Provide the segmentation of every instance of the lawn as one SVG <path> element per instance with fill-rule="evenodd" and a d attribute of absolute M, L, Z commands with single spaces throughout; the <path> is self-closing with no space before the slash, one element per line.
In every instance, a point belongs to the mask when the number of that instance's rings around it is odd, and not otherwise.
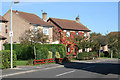
<path fill-rule="evenodd" d="M 119 58 L 115 58 L 105 57 L 99 57 L 101 58 L 105 58 L 108 59 L 106 58 L 111 59 L 117 59 Z"/>
<path fill-rule="evenodd" d="M 24 65 L 25 66 L 26 65 L 28 61 L 26 60 L 20 60 L 16 61 L 16 63 L 17 67 L 19 65 Z"/>

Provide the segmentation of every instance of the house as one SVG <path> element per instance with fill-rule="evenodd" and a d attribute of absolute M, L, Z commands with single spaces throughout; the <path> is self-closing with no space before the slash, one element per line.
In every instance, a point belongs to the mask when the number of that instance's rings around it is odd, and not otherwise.
<path fill-rule="evenodd" d="M 114 38 L 114 41 L 116 39 L 117 42 L 119 39 L 120 38 L 120 31 L 111 32 L 104 37 L 107 37 L 110 36 L 111 38 Z M 108 52 L 109 49 L 109 44 L 106 44 L 101 46 L 100 50 L 104 51 L 104 52 Z M 116 36 L 116 38 L 114 38 Z M 117 39 L 116 39 L 117 38 Z"/>
<path fill-rule="evenodd" d="M 53 26 L 54 24 L 53 31 L 53 41 L 58 43 L 59 42 L 61 44 L 65 44 L 67 51 L 67 55 L 71 55 L 69 54 L 73 53 L 71 54 L 76 55 L 78 51 L 78 46 L 77 48 L 76 44 L 74 44 L 74 42 L 69 40 L 69 38 L 67 38 L 68 37 L 73 38 L 73 40 L 75 35 L 79 35 L 79 36 L 83 35 L 87 37 L 89 39 L 90 36 L 89 33 L 91 30 L 90 30 L 85 26 L 81 23 L 79 21 L 79 17 L 76 17 L 76 21 L 72 20 L 62 19 L 54 18 L 50 18 L 46 21 L 52 24 Z M 87 49 L 87 52 L 89 52 L 89 49 Z M 66 41 L 66 37 L 67 39 Z M 81 49 L 80 51 L 82 51 Z"/>
<path fill-rule="evenodd" d="M 0 16 L 0 50 L 3 50 L 3 45 L 5 41 L 6 37 L 5 38 L 4 34 L 1 33 L 7 32 L 6 31 L 5 26 L 6 28 L 6 23 L 8 22 L 4 17 Z M 1 29 L 5 29 L 4 31 Z"/>
<path fill-rule="evenodd" d="M 13 10 L 12 13 L 12 23 L 13 27 L 12 25 L 13 29 L 13 43 L 20 43 L 20 40 L 19 39 L 26 30 L 34 29 L 32 30 L 42 29 L 44 34 L 49 36 L 49 40 L 48 43 L 52 43 L 52 30 L 53 26 L 49 23 L 44 20 L 47 20 L 45 16 L 46 14 L 47 13 L 43 13 L 43 19 L 42 19 L 38 16 L 32 13 L 23 12 L 15 10 Z M 9 32 L 11 31 L 11 10 L 9 10 L 4 16 L 5 19 L 9 21 L 10 22 L 6 23 L 6 28 L 4 29 L 8 31 L 4 32 L 3 33 L 7 39 L 6 38 L 6 42 L 10 43 L 11 40 L 9 36 Z"/>

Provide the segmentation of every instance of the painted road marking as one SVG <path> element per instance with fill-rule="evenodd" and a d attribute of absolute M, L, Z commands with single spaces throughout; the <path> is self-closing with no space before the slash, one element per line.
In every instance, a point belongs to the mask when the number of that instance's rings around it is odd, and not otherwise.
<path fill-rule="evenodd" d="M 75 72 L 77 70 L 73 70 L 71 71 L 70 71 L 63 73 L 56 75 L 57 77 L 60 76 L 71 73 Z M 88 67 L 87 67 L 81 69 L 86 69 L 91 68 L 96 66 L 90 66 Z"/>
<path fill-rule="evenodd" d="M 67 72 L 56 75 L 57 77 L 60 76 L 71 73 L 76 71 L 77 70 L 74 70 Z"/>
<path fill-rule="evenodd" d="M 16 75 L 28 73 L 37 71 L 41 71 L 45 70 L 52 69 L 60 67 L 64 67 L 65 66 L 61 65 L 59 66 L 48 68 L 39 69 L 35 70 L 25 71 L 16 73 L 8 74 L 0 76 L 0 78 L 3 77 L 13 76 Z"/>

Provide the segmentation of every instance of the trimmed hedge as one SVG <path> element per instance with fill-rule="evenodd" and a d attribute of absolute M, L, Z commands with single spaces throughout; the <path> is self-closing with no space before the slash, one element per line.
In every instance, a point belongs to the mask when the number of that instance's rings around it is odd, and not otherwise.
<path fill-rule="evenodd" d="M 97 57 L 99 56 L 93 56 L 95 55 L 99 55 L 95 52 L 82 52 L 77 54 L 77 59 L 81 60 L 85 60 L 92 59 Z"/>
<path fill-rule="evenodd" d="M 50 50 L 52 53 L 52 58 L 56 58 L 55 57 L 56 52 L 59 52 L 61 58 L 65 57 L 66 56 L 66 52 L 65 47 L 63 44 L 37 44 L 35 48 L 36 48 L 36 53 L 37 59 L 44 59 L 42 58 L 47 59 L 50 54 L 49 53 Z M 13 44 L 13 50 L 16 51 L 17 59 L 20 60 L 25 60 L 34 59 L 35 58 L 34 53 L 34 45 L 25 45 L 17 44 Z M 5 44 L 5 50 L 10 50 L 10 44 Z"/>
<path fill-rule="evenodd" d="M 51 58 L 55 58 L 56 56 L 62 58 L 64 58 L 66 56 L 66 52 L 65 47 L 63 44 L 37 44 L 36 47 L 37 52 L 36 50 L 37 54 L 36 52 L 37 56 L 37 59 L 47 59 L 48 57 L 48 56 L 52 55 Z M 48 53 L 53 52 L 50 54 Z"/>
<path fill-rule="evenodd" d="M 13 50 L 16 51 L 17 59 L 20 60 L 25 60 L 34 59 L 34 47 L 31 45 L 25 45 L 17 44 L 13 44 Z M 5 50 L 10 50 L 10 44 L 5 44 Z"/>
<path fill-rule="evenodd" d="M 0 57 L 2 60 L 0 62 L 2 64 L 1 68 L 3 69 L 10 68 L 11 67 L 10 63 L 11 65 L 11 51 L 9 50 L 4 50 L 0 51 Z M 15 51 L 13 51 L 13 67 L 16 67 L 16 61 L 17 59 Z"/>

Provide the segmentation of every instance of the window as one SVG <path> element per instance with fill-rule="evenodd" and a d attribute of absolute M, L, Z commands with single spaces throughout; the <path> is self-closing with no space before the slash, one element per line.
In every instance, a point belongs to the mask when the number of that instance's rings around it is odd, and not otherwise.
<path fill-rule="evenodd" d="M 67 37 L 70 37 L 70 31 L 67 31 Z"/>
<path fill-rule="evenodd" d="M 78 31 L 76 31 L 76 35 L 78 35 Z"/>
<path fill-rule="evenodd" d="M 68 45 L 67 48 L 67 52 L 70 52 L 70 45 Z"/>
<path fill-rule="evenodd" d="M 33 31 L 37 32 L 36 31 L 38 30 L 37 26 L 34 26 Z"/>
<path fill-rule="evenodd" d="M 5 27 L 5 33 L 8 33 L 7 26 L 6 24 Z"/>
<path fill-rule="evenodd" d="M 44 27 L 43 30 L 43 34 L 48 35 L 49 35 L 49 28 Z"/>
<path fill-rule="evenodd" d="M 84 33 L 85 38 L 86 37 L 86 33 Z"/>
<path fill-rule="evenodd" d="M 1 33 L 2 24 L 0 24 L 0 31 Z"/>

